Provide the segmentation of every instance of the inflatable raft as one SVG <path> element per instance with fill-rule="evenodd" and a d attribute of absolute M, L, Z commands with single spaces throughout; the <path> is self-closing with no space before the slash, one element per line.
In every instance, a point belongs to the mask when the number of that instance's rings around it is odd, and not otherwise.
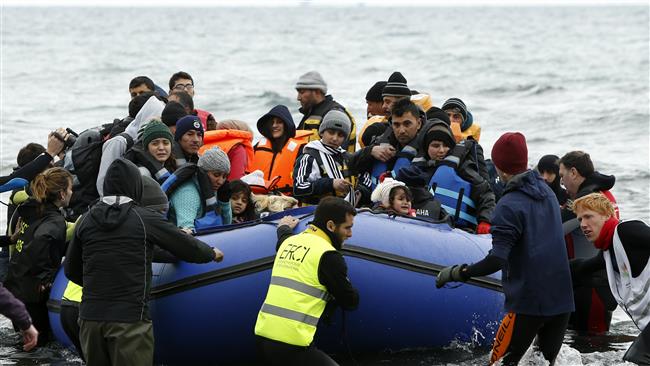
<path fill-rule="evenodd" d="M 360 353 L 411 348 L 444 346 L 455 340 L 483 345 L 490 344 L 503 313 L 503 296 L 498 276 L 478 278 L 464 284 L 456 284 L 440 289 L 435 289 L 435 276 L 442 267 L 458 263 L 471 263 L 482 259 L 491 247 L 489 236 L 474 235 L 440 224 L 403 217 L 395 217 L 361 210 L 355 219 L 352 237 L 345 243 L 342 251 L 349 269 L 349 278 L 360 294 L 360 304 L 356 311 L 343 313 L 339 308 L 327 326 L 322 319 L 315 341 L 318 347 L 330 353 Z M 287 213 L 301 218 L 295 233 L 302 231 L 311 219 L 314 206 L 279 213 L 253 223 L 225 226 L 198 234 L 201 240 L 222 250 L 226 256 L 223 262 L 199 265 L 182 262 L 174 264 L 154 264 L 154 279 L 151 297 L 151 314 L 154 322 L 156 363 L 168 364 L 223 364 L 253 361 L 255 354 L 254 325 L 269 284 L 276 243 L 276 221 Z M 61 327 L 57 310 L 67 281 L 61 270 L 51 293 L 50 319 L 57 339 L 64 344 L 70 344 Z"/>

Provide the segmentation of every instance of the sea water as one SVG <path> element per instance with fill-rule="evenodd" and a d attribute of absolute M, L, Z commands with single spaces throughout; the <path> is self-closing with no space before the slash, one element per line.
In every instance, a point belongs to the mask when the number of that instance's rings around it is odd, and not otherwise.
<path fill-rule="evenodd" d="M 482 128 L 481 141 L 488 158 L 493 142 L 505 131 L 521 131 L 527 138 L 531 168 L 545 154 L 561 155 L 574 149 L 589 152 L 598 171 L 617 176 L 614 190 L 623 219 L 639 218 L 648 222 L 650 217 L 649 47 L 649 7 L 481 7 L 375 8 L 371 6 L 338 7 L 214 8 L 16 8 L 1 6 L 0 171 L 9 175 L 19 149 L 31 141 L 46 144 L 46 134 L 60 125 L 80 131 L 127 115 L 129 80 L 145 74 L 166 90 L 170 75 L 182 69 L 195 78 L 195 106 L 212 112 L 218 120 L 232 118 L 248 122 L 255 131 L 256 120 L 276 104 L 288 105 L 296 121 L 300 118 L 294 85 L 300 74 L 317 69 L 327 81 L 330 94 L 351 111 L 360 126 L 365 120 L 365 92 L 377 80 L 385 80 L 396 69 L 406 77 L 410 88 L 430 94 L 438 107 L 449 97 L 462 98 Z M 638 331 L 623 312 L 616 312 L 610 333 L 594 338 L 568 332 L 557 365 L 622 365 L 621 356 Z M 488 350 L 454 342 L 444 349 L 388 351 L 375 355 L 337 355 L 344 365 L 449 365 L 486 364 Z M 5 318 L 0 323 L 0 364 L 78 364 L 73 354 L 54 345 L 26 355 L 12 346 L 18 341 Z M 526 355 L 526 363 L 544 365 L 538 353 Z M 0 206 L 0 227 L 6 222 L 6 211 Z"/>

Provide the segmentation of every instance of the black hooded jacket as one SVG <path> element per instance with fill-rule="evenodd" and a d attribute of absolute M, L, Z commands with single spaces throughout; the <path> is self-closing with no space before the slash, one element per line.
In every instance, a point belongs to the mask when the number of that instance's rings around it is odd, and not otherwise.
<path fill-rule="evenodd" d="M 575 199 L 576 199 L 587 195 L 593 193 L 611 190 L 614 186 L 616 180 L 614 175 L 605 175 L 596 171 L 587 177 L 579 187 Z M 565 222 L 576 218 L 575 214 L 569 208 L 564 208 L 562 211 L 562 221 Z M 571 226 L 576 226 L 575 224 Z"/>
<path fill-rule="evenodd" d="M 278 105 L 274 107 L 257 121 L 257 130 L 266 138 L 272 142 L 273 148 L 273 153 L 279 153 L 289 139 L 295 137 L 296 133 L 296 127 L 290 112 L 286 106 L 282 105 Z M 270 124 L 266 122 L 274 117 L 276 117 L 282 120 L 284 124 L 284 133 L 282 138 L 278 140 L 273 139 Z M 254 146 L 257 151 L 259 143 Z"/>
<path fill-rule="evenodd" d="M 5 285 L 15 296 L 24 302 L 31 303 L 46 301 L 48 297 L 50 287 L 61 263 L 62 258 L 65 253 L 66 233 L 66 225 L 65 220 L 58 208 L 51 203 L 46 203 L 43 207 L 42 212 L 39 208 L 40 203 L 31 198 L 16 209 L 23 222 L 14 253 L 12 255 Z"/>
<path fill-rule="evenodd" d="M 152 276 L 152 261 L 155 244 L 188 262 L 205 263 L 214 259 L 214 252 L 210 246 L 182 232 L 158 213 L 148 209 L 138 206 L 143 190 L 141 177 L 137 167 L 128 160 L 121 158 L 112 163 L 108 170 L 104 184 L 104 198 L 79 219 L 72 241 L 69 246 L 64 265 L 66 277 L 84 287 L 82 302 L 80 308 L 80 318 L 86 320 L 116 322 L 133 322 L 149 319 L 148 305 Z"/>
<path fill-rule="evenodd" d="M 595 172 L 586 178 L 580 186 L 576 195 L 576 199 L 591 193 L 604 191 L 611 190 L 615 183 L 615 176 L 611 175 L 605 175 L 598 172 Z"/>

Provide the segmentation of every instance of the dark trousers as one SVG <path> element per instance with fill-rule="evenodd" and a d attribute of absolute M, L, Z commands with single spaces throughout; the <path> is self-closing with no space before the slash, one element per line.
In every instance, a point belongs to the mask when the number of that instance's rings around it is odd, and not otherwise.
<path fill-rule="evenodd" d="M 639 365 L 650 365 L 650 327 L 646 326 L 645 328 L 637 338 L 626 352 L 623 358 L 626 361 L 635 363 Z"/>
<path fill-rule="evenodd" d="M 40 347 L 44 346 L 50 339 L 50 335 L 51 329 L 49 321 L 49 316 L 47 306 L 45 302 L 39 302 L 37 303 L 24 303 L 25 306 L 32 320 L 32 323 L 39 333 L 38 338 L 37 346 Z M 17 329 L 17 328 L 14 324 L 14 328 Z"/>
<path fill-rule="evenodd" d="M 256 336 L 256 342 L 257 352 L 262 360 L 264 365 L 291 366 L 307 365 L 314 366 L 338 366 L 338 364 L 326 354 L 320 350 L 314 347 L 300 347 L 268 339 L 264 337 Z"/>
<path fill-rule="evenodd" d="M 603 286 L 596 287 L 586 286 L 578 286 L 574 287 L 574 298 L 576 311 L 572 314 L 569 323 L 569 328 L 578 331 L 586 331 L 596 333 L 602 333 L 608 331 L 610 326 L 613 311 L 617 306 L 616 300 L 612 296 L 608 283 Z"/>
<path fill-rule="evenodd" d="M 153 364 L 154 341 L 152 321 L 140 321 L 132 323 L 105 322 L 80 319 L 80 342 L 88 366 L 149 366 Z"/>
<path fill-rule="evenodd" d="M 569 313 L 552 316 L 534 316 L 512 313 L 508 313 L 504 318 L 495 336 L 495 341 L 492 350 L 490 365 L 503 358 L 502 365 L 517 365 L 537 335 L 537 341 L 536 345 L 542 353 L 545 358 L 552 366 L 561 347 L 564 337 L 570 315 Z"/>
<path fill-rule="evenodd" d="M 72 342 L 80 357 L 85 361 L 84 355 L 81 347 L 80 340 L 80 328 L 78 322 L 79 309 L 78 306 L 68 305 L 62 305 L 60 314 L 61 324 L 64 331 L 68 337 Z"/>

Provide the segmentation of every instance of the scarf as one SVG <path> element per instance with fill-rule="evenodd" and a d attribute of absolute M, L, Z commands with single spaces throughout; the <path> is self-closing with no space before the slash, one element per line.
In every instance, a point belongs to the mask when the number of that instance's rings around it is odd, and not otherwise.
<path fill-rule="evenodd" d="M 605 222 L 602 227 L 599 235 L 597 239 L 595 240 L 594 245 L 597 248 L 601 250 L 608 250 L 611 246 L 613 242 L 613 237 L 617 224 L 618 226 L 619 220 L 614 216 L 613 216 Z"/>
<path fill-rule="evenodd" d="M 334 157 L 338 157 L 346 152 L 345 150 L 340 147 L 336 148 L 331 147 L 322 143 L 322 140 L 310 141 L 305 147 L 314 149 L 318 152 L 323 163 L 323 168 L 328 177 L 335 179 L 345 179 L 340 169 L 340 165 L 334 160 Z M 353 188 L 351 189 L 344 199 L 349 202 L 354 208 L 356 205 L 356 196 Z"/>

